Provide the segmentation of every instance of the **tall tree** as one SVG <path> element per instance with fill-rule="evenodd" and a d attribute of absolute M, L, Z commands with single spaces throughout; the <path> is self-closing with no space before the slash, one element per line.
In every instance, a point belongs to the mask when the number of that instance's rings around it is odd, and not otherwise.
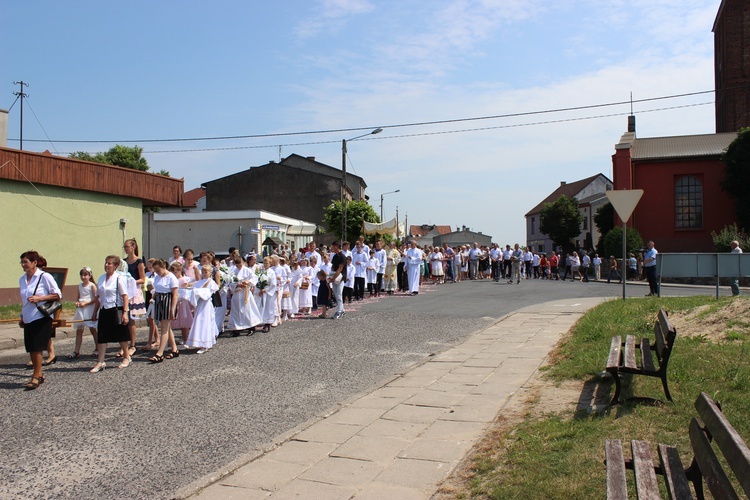
<path fill-rule="evenodd" d="M 362 233 L 363 220 L 370 222 L 379 223 L 380 219 L 374 208 L 365 201 L 350 201 L 347 205 L 347 237 L 352 240 L 357 239 Z M 342 205 L 340 201 L 332 201 L 331 205 L 325 208 L 324 219 L 329 232 L 333 232 L 340 240 L 342 237 L 341 231 L 342 217 Z"/>
<path fill-rule="evenodd" d="M 149 171 L 149 166 L 147 161 L 142 155 L 143 149 L 136 145 L 131 147 L 119 145 L 115 145 L 106 152 L 100 152 L 92 154 L 85 152 L 76 152 L 69 155 L 69 157 L 73 158 L 129 168 L 141 171 Z"/>
<path fill-rule="evenodd" d="M 721 185 L 723 190 L 736 200 L 737 211 L 736 216 L 741 229 L 746 230 L 750 229 L 750 189 L 747 188 L 750 184 L 750 127 L 740 129 L 738 136 L 728 147 L 721 158 L 725 165 L 725 175 Z"/>
<path fill-rule="evenodd" d="M 615 211 L 613 205 L 608 202 L 607 203 L 598 208 L 593 219 L 596 226 L 600 235 L 599 241 L 596 243 L 597 253 L 604 254 L 603 240 L 605 236 L 610 230 L 614 228 L 615 220 Z"/>
<path fill-rule="evenodd" d="M 553 203 L 547 203 L 542 209 L 540 216 L 540 231 L 550 237 L 556 245 L 562 246 L 564 250 L 570 250 L 573 245 L 571 241 L 574 237 L 580 234 L 583 217 L 578 208 L 578 202 L 576 198 L 569 198 L 563 194 L 558 200 Z"/>

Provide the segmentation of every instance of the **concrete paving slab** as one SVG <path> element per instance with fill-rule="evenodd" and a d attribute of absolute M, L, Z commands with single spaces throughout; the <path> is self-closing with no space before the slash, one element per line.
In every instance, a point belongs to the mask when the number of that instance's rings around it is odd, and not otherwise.
<path fill-rule="evenodd" d="M 305 480 L 326 483 L 334 485 L 353 486 L 362 486 L 372 481 L 385 469 L 384 465 L 369 461 L 344 458 L 337 458 L 331 457 L 320 462 L 303 473 L 299 478 Z"/>
<path fill-rule="evenodd" d="M 410 405 L 424 406 L 442 408 L 450 408 L 456 405 L 464 398 L 465 394 L 455 393 L 451 393 L 440 391 L 435 391 L 427 389 L 429 390 L 424 390 L 405 401 L 405 404 Z"/>
<path fill-rule="evenodd" d="M 323 459 L 336 449 L 338 445 L 334 443 L 325 443 L 310 441 L 302 441 L 294 439 L 285 443 L 265 456 L 268 460 L 311 466 Z"/>
<path fill-rule="evenodd" d="M 448 420 L 466 422 L 476 422 L 489 423 L 494 421 L 503 404 L 507 397 L 497 396 L 493 398 L 498 404 L 491 406 L 461 406 L 453 408 L 451 411 L 440 417 L 440 420 Z"/>
<path fill-rule="evenodd" d="M 394 420 L 379 419 L 360 431 L 358 435 L 368 437 L 392 437 L 409 440 L 413 440 L 423 432 L 430 424 L 421 422 L 406 422 Z"/>
<path fill-rule="evenodd" d="M 364 436 L 358 435 L 353 437 L 348 441 L 340 446 L 331 453 L 331 457 L 347 458 L 377 462 L 382 462 L 387 463 L 394 459 L 403 450 L 408 446 L 410 441 L 401 438 L 380 436 Z"/>
<path fill-rule="evenodd" d="M 269 498 L 272 494 L 272 492 L 257 489 L 253 489 L 217 484 L 205 489 L 195 496 L 191 497 L 197 500 L 261 500 Z"/>
<path fill-rule="evenodd" d="M 452 469 L 451 464 L 443 462 L 409 459 L 397 459 L 387 468 L 377 476 L 377 481 L 385 483 L 423 490 L 428 498 L 432 495 L 440 482 L 445 479 Z"/>
<path fill-rule="evenodd" d="M 424 438 L 451 440 L 457 440 L 461 441 L 468 440 L 475 440 L 483 434 L 486 424 L 475 422 L 465 422 L 441 420 L 437 420 L 430 425 L 419 437 Z"/>
<path fill-rule="evenodd" d="M 358 488 L 349 486 L 343 486 L 313 481 L 297 479 L 293 481 L 280 490 L 273 494 L 272 498 L 276 500 L 297 499 L 346 500 L 350 498 L 358 492 Z"/>
<path fill-rule="evenodd" d="M 341 424 L 323 420 L 302 431 L 295 436 L 295 439 L 325 443 L 342 444 L 362 430 L 366 426 L 362 425 Z"/>
<path fill-rule="evenodd" d="M 477 385 L 481 383 L 488 375 L 482 374 L 455 374 L 451 373 L 439 379 L 441 383 L 454 383 L 468 385 Z"/>
<path fill-rule="evenodd" d="M 481 374 L 488 375 L 492 374 L 496 370 L 492 367 L 481 367 L 468 365 L 467 363 L 471 362 L 476 357 L 469 360 L 461 366 L 452 370 L 451 369 L 451 373 L 461 375 L 459 374 L 481 375 Z"/>
<path fill-rule="evenodd" d="M 389 385 L 388 386 L 382 387 L 372 392 L 371 395 L 375 397 L 392 398 L 399 399 L 402 401 L 410 397 L 418 392 L 418 388 L 410 387 L 397 387 Z"/>
<path fill-rule="evenodd" d="M 400 404 L 383 415 L 383 418 L 386 419 L 406 422 L 425 423 L 433 422 L 436 420 L 448 410 L 444 408 L 437 408 Z"/>
<path fill-rule="evenodd" d="M 258 490 L 275 491 L 297 477 L 308 469 L 309 466 L 292 463 L 278 462 L 264 458 L 260 458 L 242 467 L 230 475 L 220 480 L 219 484 L 225 486 L 231 486 Z"/>
<path fill-rule="evenodd" d="M 425 500 L 425 491 L 417 488 L 409 488 L 401 486 L 374 481 L 366 486 L 353 497 L 359 500 L 381 500 L 385 499 L 404 500 Z"/>
<path fill-rule="evenodd" d="M 425 376 L 407 376 L 401 377 L 388 384 L 393 387 L 404 387 L 415 388 L 420 389 L 426 387 L 435 382 L 441 377 L 432 375 Z"/>
<path fill-rule="evenodd" d="M 473 446 L 473 440 L 449 440 L 418 438 L 411 443 L 408 447 L 399 454 L 399 458 L 404 458 L 425 460 L 449 463 L 455 463 L 461 460 Z"/>
<path fill-rule="evenodd" d="M 385 410 L 373 408 L 361 408 L 345 407 L 330 416 L 327 420 L 333 423 L 360 425 L 368 425 L 382 416 Z"/>
<path fill-rule="evenodd" d="M 355 401 L 348 406 L 351 408 L 363 408 L 389 410 L 404 401 L 402 398 L 393 398 L 377 397 L 369 395 Z"/>

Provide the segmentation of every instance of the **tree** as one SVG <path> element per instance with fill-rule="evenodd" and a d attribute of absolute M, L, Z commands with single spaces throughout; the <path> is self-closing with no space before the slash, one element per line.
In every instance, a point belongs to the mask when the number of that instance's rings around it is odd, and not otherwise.
<path fill-rule="evenodd" d="M 83 160 L 90 161 L 123 167 L 141 171 L 149 171 L 149 166 L 147 161 L 142 155 L 143 149 L 137 145 L 132 147 L 116 145 L 105 152 L 100 152 L 92 154 L 87 152 L 76 152 L 69 155 L 69 157 Z"/>
<path fill-rule="evenodd" d="M 750 226 L 750 191 L 748 187 L 750 183 L 750 127 L 740 129 L 738 136 L 728 147 L 721 158 L 725 165 L 725 175 L 721 185 L 723 190 L 736 200 L 737 210 L 736 215 L 740 228 L 747 230 Z"/>
<path fill-rule="evenodd" d="M 571 240 L 581 232 L 580 228 L 584 218 L 578 209 L 578 202 L 576 198 L 569 198 L 563 194 L 558 200 L 553 203 L 547 203 L 542 209 L 540 216 L 540 231 L 550 237 L 556 245 L 562 246 L 564 250 L 568 250 L 572 247 Z"/>
<path fill-rule="evenodd" d="M 596 226 L 600 234 L 600 238 L 596 245 L 598 254 L 604 254 L 604 247 L 603 243 L 604 237 L 610 230 L 614 228 L 615 222 L 615 211 L 613 205 L 608 202 L 607 203 L 598 208 L 593 218 L 595 226 Z"/>
<path fill-rule="evenodd" d="M 603 238 L 604 256 L 614 255 L 617 258 L 622 258 L 622 227 L 618 226 L 611 229 Z M 635 253 L 643 247 L 643 240 L 637 229 L 628 227 L 626 230 L 626 253 Z"/>
<path fill-rule="evenodd" d="M 363 219 L 368 222 L 379 223 L 380 219 L 378 215 L 373 208 L 365 201 L 355 201 L 348 202 L 347 207 L 347 237 L 351 240 L 357 239 L 362 233 Z M 333 201 L 325 210 L 324 219 L 329 232 L 333 232 L 340 240 L 342 237 L 341 231 L 342 219 L 342 205 L 340 201 Z"/>

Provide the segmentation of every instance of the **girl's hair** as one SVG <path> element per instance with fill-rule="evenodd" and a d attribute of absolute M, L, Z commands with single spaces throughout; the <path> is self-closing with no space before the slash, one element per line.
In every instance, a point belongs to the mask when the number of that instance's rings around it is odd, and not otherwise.
<path fill-rule="evenodd" d="M 119 267 L 121 263 L 121 260 L 119 256 L 115 255 L 110 255 L 105 258 L 105 262 L 111 260 L 116 267 Z"/>
<path fill-rule="evenodd" d="M 164 260 L 160 259 L 150 259 L 150 261 L 153 260 L 152 265 L 153 266 L 158 266 L 162 268 L 166 268 L 166 264 Z"/>
<path fill-rule="evenodd" d="M 320 279 L 325 280 L 327 276 L 325 271 L 321 270 L 317 273 L 317 277 Z"/>
<path fill-rule="evenodd" d="M 242 257 L 239 254 L 233 257 L 233 262 L 236 264 L 241 264 L 243 261 Z"/>
<path fill-rule="evenodd" d="M 147 264 L 151 264 L 153 267 L 153 265 L 156 261 L 158 259 L 154 258 L 150 258 L 149 260 L 148 258 Z"/>
<path fill-rule="evenodd" d="M 87 267 L 83 267 L 79 272 L 79 275 L 83 275 L 86 274 L 91 277 L 92 277 L 92 272 L 91 268 Z"/>
<path fill-rule="evenodd" d="M 279 265 L 279 257 L 276 255 L 271 255 L 270 258 L 272 267 L 273 266 L 275 266 Z"/>
<path fill-rule="evenodd" d="M 263 261 L 264 265 L 269 265 L 269 266 L 273 265 L 272 263 L 272 259 L 268 256 L 267 256 L 263 258 Z"/>
<path fill-rule="evenodd" d="M 133 245 L 134 253 L 135 256 L 139 256 L 139 248 L 137 242 L 135 238 L 132 238 L 127 240 L 126 239 L 125 243 L 130 243 Z"/>
<path fill-rule="evenodd" d="M 202 266 L 201 267 L 201 271 L 205 271 L 209 273 L 209 274 L 213 272 L 213 266 L 208 265 L 204 265 Z"/>
<path fill-rule="evenodd" d="M 173 252 L 175 249 L 178 250 L 181 254 L 182 252 L 182 250 L 180 246 L 178 245 L 177 245 L 173 247 Z"/>
<path fill-rule="evenodd" d="M 183 257 L 187 257 L 188 251 L 194 257 L 195 255 L 194 251 L 191 249 L 189 248 L 185 250 L 183 254 Z"/>
<path fill-rule="evenodd" d="M 174 272 L 176 270 L 180 270 L 178 271 L 182 272 L 183 267 L 181 263 L 178 261 L 174 261 L 170 266 L 170 271 Z"/>

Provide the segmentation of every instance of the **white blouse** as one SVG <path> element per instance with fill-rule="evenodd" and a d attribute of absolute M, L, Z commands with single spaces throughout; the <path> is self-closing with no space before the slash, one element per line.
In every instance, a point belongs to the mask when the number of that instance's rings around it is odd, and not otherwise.
<path fill-rule="evenodd" d="M 180 287 L 178 280 L 174 274 L 169 271 L 165 276 L 155 275 L 154 280 L 153 289 L 155 293 L 171 293 L 172 289 Z"/>
<path fill-rule="evenodd" d="M 99 298 L 100 307 L 103 309 L 109 309 L 123 305 L 122 295 L 127 295 L 127 277 L 118 273 L 114 273 L 108 280 L 106 274 L 102 275 L 98 281 L 98 285 L 97 294 Z"/>

